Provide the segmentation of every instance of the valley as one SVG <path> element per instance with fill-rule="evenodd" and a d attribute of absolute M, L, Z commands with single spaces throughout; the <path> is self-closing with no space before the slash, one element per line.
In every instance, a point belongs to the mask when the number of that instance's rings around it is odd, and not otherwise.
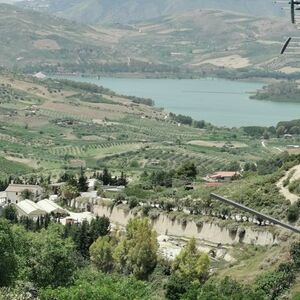
<path fill-rule="evenodd" d="M 42 71 L 51 74 L 92 74 L 96 75 L 129 74 L 133 76 L 160 78 L 185 78 L 218 77 L 233 79 L 258 78 L 297 78 L 298 67 L 299 62 L 291 57 L 279 56 L 281 46 L 287 35 L 298 35 L 297 31 L 284 19 L 262 18 L 242 15 L 230 12 L 207 10 L 197 10 L 160 17 L 156 19 L 136 22 L 128 25 L 116 24 L 105 24 L 91 26 L 83 24 L 79 24 L 54 16 L 45 16 L 41 13 L 14 7 L 4 4 L 0 4 L 1 45 L 0 60 L 0 65 L 31 74 Z"/>
<path fill-rule="evenodd" d="M 300 300 L 300 120 L 299 87 L 300 61 L 298 56 L 278 55 L 287 36 L 300 36 L 298 31 L 279 8 L 269 1 L 166 0 L 162 1 L 126 0 L 58 0 L 0 1 L 0 300 L 269 300 Z"/>
<path fill-rule="evenodd" d="M 102 77 L 99 79 L 94 77 L 66 76 L 57 76 L 56 78 L 66 78 L 72 80 L 86 82 L 98 85 L 102 85 L 124 95 L 135 95 L 141 97 L 153 99 L 156 107 L 161 107 L 170 112 L 190 116 L 197 120 L 204 120 L 218 126 L 232 127 L 251 126 L 271 126 L 282 120 L 290 120 L 297 119 L 300 113 L 300 105 L 296 103 L 260 101 L 251 98 L 256 91 L 261 89 L 263 84 L 256 82 L 243 82 L 209 78 L 197 80 L 199 79 L 150 79 L 128 78 L 110 78 Z"/>

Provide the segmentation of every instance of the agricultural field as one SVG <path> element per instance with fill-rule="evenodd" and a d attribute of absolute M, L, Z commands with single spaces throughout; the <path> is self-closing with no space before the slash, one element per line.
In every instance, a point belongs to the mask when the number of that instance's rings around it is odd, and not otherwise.
<path fill-rule="evenodd" d="M 211 259 L 211 266 L 217 279 L 227 275 L 240 282 L 252 283 L 256 281 L 262 268 L 274 273 L 287 258 L 280 253 L 288 253 L 291 241 L 297 240 L 294 234 L 288 233 L 268 224 L 254 222 L 253 216 L 212 199 L 209 193 L 214 192 L 232 199 L 286 222 L 299 226 L 299 207 L 288 200 L 277 185 L 290 170 L 300 164 L 300 156 L 289 156 L 287 151 L 291 145 L 299 145 L 298 135 L 287 136 L 280 134 L 280 126 L 267 128 L 254 127 L 242 128 L 219 128 L 207 123 L 201 123 L 194 120 L 189 124 L 179 123 L 178 119 L 186 120 L 184 116 L 175 116 L 153 106 L 148 99 L 126 98 L 111 91 L 94 85 L 72 82 L 57 78 L 42 80 L 3 72 L 0 76 L 1 85 L 0 100 L 0 180 L 4 181 L 11 177 L 22 177 L 26 179 L 48 176 L 55 183 L 62 175 L 79 174 L 82 170 L 89 177 L 102 173 L 107 168 L 111 180 L 122 174 L 128 184 L 122 192 L 107 192 L 99 188 L 98 192 L 108 203 L 133 214 L 148 216 L 153 222 L 163 215 L 182 228 L 192 223 L 197 225 L 197 231 L 204 224 L 212 224 L 226 230 L 235 237 L 256 230 L 262 234 L 266 233 L 280 240 L 280 245 L 259 246 L 238 244 L 219 249 L 217 245 L 204 242 L 205 247 L 228 254 L 229 259 Z M 231 182 L 209 186 L 206 181 L 206 176 L 218 171 L 239 171 L 241 174 Z M 299 289 L 297 276 L 292 293 L 297 293 Z M 278 254 L 278 261 L 272 260 L 272 256 Z M 285 186 L 290 187 L 291 181 Z"/>
<path fill-rule="evenodd" d="M 1 76 L 0 97 L 0 155 L 9 162 L 23 165 L 35 169 L 35 172 L 57 172 L 71 168 L 86 167 L 92 170 L 108 167 L 118 171 L 125 170 L 137 175 L 146 170 L 150 171 L 163 168 L 174 169 L 181 164 L 190 161 L 195 162 L 201 177 L 216 171 L 222 170 L 235 161 L 242 163 L 253 162 L 268 156 L 276 147 L 263 147 L 258 139 L 249 138 L 241 129 L 217 128 L 209 124 L 202 129 L 184 125 L 180 126 L 163 111 L 152 106 L 136 103 L 137 99 L 132 100 L 118 95 L 111 91 L 100 87 L 57 79 L 39 80 L 3 72 Z M 11 173 L 6 169 L 5 174 Z"/>

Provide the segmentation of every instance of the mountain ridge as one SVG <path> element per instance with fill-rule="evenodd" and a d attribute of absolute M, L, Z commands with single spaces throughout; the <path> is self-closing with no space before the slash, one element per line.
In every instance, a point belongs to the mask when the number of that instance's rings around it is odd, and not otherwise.
<path fill-rule="evenodd" d="M 140 0 L 85 0 L 84 2 L 80 0 L 27 0 L 17 3 L 23 7 L 42 11 L 82 23 L 92 24 L 113 23 L 120 23 L 122 24 L 160 17 L 164 15 L 172 14 L 197 9 L 208 9 L 232 11 L 257 16 L 278 16 L 283 14 L 278 5 L 274 5 L 272 1 L 266 0 L 263 2 L 260 0 L 246 0 L 242 1 L 234 0 L 212 0 L 208 1 L 204 0 L 154 0 L 150 1 Z"/>
<path fill-rule="evenodd" d="M 69 21 L 58 17 L 5 4 L 0 4 L 0 65 L 31 73 L 42 71 L 53 73 L 88 73 L 95 74 L 112 73 L 139 73 L 163 76 L 170 74 L 177 76 L 187 76 L 195 74 L 203 74 L 202 70 L 215 68 L 224 69 L 257 68 L 264 70 L 279 70 L 288 64 L 298 68 L 294 59 L 283 57 L 277 57 L 286 35 L 295 35 L 296 31 L 287 20 L 280 18 L 265 18 L 249 16 L 242 14 L 211 10 L 195 10 L 156 18 L 126 25 L 121 24 L 90 26 Z M 279 65 L 274 67 L 274 58 Z"/>

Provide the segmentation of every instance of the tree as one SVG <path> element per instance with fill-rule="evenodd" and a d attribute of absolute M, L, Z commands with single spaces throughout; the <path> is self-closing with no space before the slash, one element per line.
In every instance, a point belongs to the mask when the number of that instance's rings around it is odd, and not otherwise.
<path fill-rule="evenodd" d="M 34 194 L 31 190 L 27 189 L 26 189 L 22 191 L 21 194 L 21 198 L 24 200 L 33 200 L 34 196 Z"/>
<path fill-rule="evenodd" d="M 80 226 L 79 233 L 77 239 L 77 247 L 80 253 L 84 258 L 88 258 L 89 256 L 89 250 L 90 246 L 92 243 L 90 235 L 90 226 L 88 222 L 89 221 L 83 221 L 81 225 Z"/>
<path fill-rule="evenodd" d="M 250 171 L 255 172 L 257 169 L 256 164 L 251 162 L 247 162 L 246 164 L 245 162 L 244 169 L 245 172 Z"/>
<path fill-rule="evenodd" d="M 3 211 L 3 217 L 9 221 L 13 223 L 17 223 L 18 219 L 17 216 L 17 212 L 15 207 L 11 205 L 9 205 L 5 207 Z"/>
<path fill-rule="evenodd" d="M 136 278 L 141 279 L 146 279 L 149 275 L 154 269 L 157 263 L 157 257 L 158 245 L 156 232 L 152 228 L 151 224 L 149 223 L 148 219 L 135 218 L 130 220 L 126 227 L 126 236 L 117 247 L 115 251 L 114 256 L 117 265 L 117 269 L 121 272 L 127 274 L 133 274 Z"/>
<path fill-rule="evenodd" d="M 172 177 L 170 173 L 163 170 L 159 170 L 154 172 L 150 175 L 150 178 L 152 185 L 157 186 L 173 187 L 172 186 Z"/>
<path fill-rule="evenodd" d="M 55 287 L 69 284 L 77 267 L 76 262 L 77 261 L 76 257 L 75 246 L 71 239 L 63 239 L 63 227 L 58 224 L 53 224 L 49 226 L 47 230 L 43 229 L 39 233 L 35 233 L 32 238 L 28 262 L 29 272 L 29 279 L 33 281 L 37 286 L 42 287 L 52 286 Z"/>
<path fill-rule="evenodd" d="M 104 216 L 100 217 L 98 216 L 90 222 L 90 236 L 93 242 L 97 240 L 97 238 L 105 236 L 109 234 L 110 230 L 110 221 L 108 217 Z"/>
<path fill-rule="evenodd" d="M 295 204 L 290 206 L 289 206 L 288 210 L 288 214 L 287 215 L 288 221 L 293 223 L 297 221 L 299 218 L 299 207 Z"/>
<path fill-rule="evenodd" d="M 126 178 L 126 176 L 122 170 L 121 175 L 118 179 L 118 184 L 116 185 L 121 186 L 127 186 L 128 182 Z"/>
<path fill-rule="evenodd" d="M 266 129 L 263 134 L 263 138 L 266 140 L 270 139 L 270 135 L 268 131 Z"/>
<path fill-rule="evenodd" d="M 114 261 L 113 256 L 114 246 L 111 242 L 109 237 L 103 237 L 99 238 L 91 245 L 90 250 L 90 255 L 92 263 L 100 270 L 103 272 L 107 273 L 112 271 L 114 267 Z"/>
<path fill-rule="evenodd" d="M 11 227 L 13 234 L 15 245 L 17 245 L 17 247 L 15 247 L 15 252 L 17 260 L 18 270 L 18 275 L 17 279 L 20 280 L 26 281 L 28 278 L 28 260 L 30 256 L 31 240 L 32 233 L 26 230 L 24 226 L 15 225 Z"/>
<path fill-rule="evenodd" d="M 206 280 L 208 276 L 209 269 L 210 263 L 208 255 L 199 251 L 196 245 L 196 241 L 193 237 L 187 244 L 186 246 L 175 259 L 172 268 L 175 273 L 180 277 L 189 278 L 190 281 L 197 281 L 202 282 Z"/>
<path fill-rule="evenodd" d="M 80 177 L 79 175 L 78 182 L 78 190 L 81 192 L 87 192 L 88 190 L 88 185 L 87 178 L 84 173 L 83 169 L 81 167 Z"/>
<path fill-rule="evenodd" d="M 104 168 L 102 176 L 102 179 L 103 185 L 108 185 L 111 183 L 112 177 L 111 179 L 111 174 L 109 173 L 107 168 Z"/>
<path fill-rule="evenodd" d="M 59 182 L 66 182 L 67 184 L 76 186 L 77 184 L 76 178 L 75 178 L 74 174 L 67 173 L 63 173 L 60 177 L 58 181 Z"/>
<path fill-rule="evenodd" d="M 290 255 L 294 263 L 295 266 L 299 271 L 300 267 L 300 242 L 296 242 L 294 243 L 293 243 L 290 249 Z"/>
<path fill-rule="evenodd" d="M 165 288 L 166 294 L 165 292 L 166 299 L 173 300 L 177 300 L 181 299 L 182 295 L 186 293 L 189 289 L 192 283 L 187 277 L 180 277 L 176 274 L 171 274 L 171 275 L 168 279 L 167 284 L 166 282 Z"/>
<path fill-rule="evenodd" d="M 6 220 L 0 219 L 0 254 L 1 252 L 0 259 L 0 286 L 8 286 L 16 279 L 18 270 L 17 267 L 17 260 L 15 252 L 15 244 L 13 234 L 11 230 L 10 226 Z"/>
<path fill-rule="evenodd" d="M 177 172 L 179 176 L 194 178 L 196 177 L 198 172 L 196 167 L 194 163 L 189 161 L 182 165 Z"/>
<path fill-rule="evenodd" d="M 277 137 L 279 137 L 283 135 L 284 135 L 284 134 L 286 130 L 284 126 L 281 126 L 277 127 L 276 131 Z"/>
<path fill-rule="evenodd" d="M 193 122 L 193 126 L 197 128 L 204 128 L 206 125 L 205 121 L 201 120 L 199 121 L 195 121 Z"/>
<path fill-rule="evenodd" d="M 184 295 L 179 298 L 185 300 L 239 300 L 265 300 L 266 298 L 264 294 L 260 291 L 255 291 L 252 287 L 247 285 L 243 285 L 234 280 L 233 280 L 228 277 L 223 278 L 225 279 L 219 280 L 215 280 L 207 281 L 204 285 L 199 283 L 195 283 L 191 284 Z"/>
<path fill-rule="evenodd" d="M 68 185 L 63 185 L 61 188 L 62 197 L 65 199 L 69 201 L 77 197 L 79 194 L 78 188 L 75 186 L 67 184 Z"/>
<path fill-rule="evenodd" d="M 300 127 L 298 126 L 294 126 L 290 128 L 289 133 L 292 134 L 299 134 L 300 132 Z"/>
<path fill-rule="evenodd" d="M 236 161 L 231 161 L 233 162 L 228 163 L 226 167 L 226 170 L 229 171 L 236 171 L 236 172 L 240 170 L 240 163 Z"/>
<path fill-rule="evenodd" d="M 71 300 L 135 300 L 139 299 L 148 300 L 153 299 L 150 287 L 147 283 L 139 281 L 132 277 L 128 278 L 110 274 L 105 274 L 101 272 L 97 272 L 90 269 L 82 270 L 81 271 L 74 283 L 70 287 L 48 288 L 40 291 L 40 300 Z"/>
<path fill-rule="evenodd" d="M 294 264 L 290 262 L 280 264 L 278 268 L 274 271 L 268 272 L 260 275 L 256 280 L 256 290 L 265 293 L 268 299 L 276 299 L 286 290 L 294 283 L 295 277 Z"/>

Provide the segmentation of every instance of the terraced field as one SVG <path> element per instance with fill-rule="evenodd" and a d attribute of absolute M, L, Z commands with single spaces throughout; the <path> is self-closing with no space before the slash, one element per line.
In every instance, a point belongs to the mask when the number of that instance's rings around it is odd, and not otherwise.
<path fill-rule="evenodd" d="M 128 99 L 116 95 L 112 92 L 98 87 L 79 83 L 72 83 L 49 80 L 44 81 L 3 73 L 0 77 L 5 84 L 0 87 L 0 157 L 9 157 L 7 164 L 21 164 L 20 172 L 24 174 L 34 168 L 36 172 L 58 172 L 64 169 L 77 168 L 81 165 L 96 170 L 105 166 L 117 170 L 129 170 L 134 174 L 140 174 L 143 170 L 170 169 L 175 169 L 185 162 L 192 161 L 196 163 L 200 175 L 204 176 L 212 172 L 225 169 L 228 164 L 237 161 L 241 163 L 249 161 L 256 161 L 271 154 L 269 149 L 262 147 L 261 141 L 249 140 L 240 129 L 231 130 L 209 126 L 204 129 L 200 129 L 189 126 L 179 125 L 170 119 L 163 110 L 141 104 L 133 103 Z M 114 104 L 94 102 L 93 94 L 97 100 L 101 97 L 113 98 Z M 89 94 L 88 102 L 75 95 Z M 227 148 L 227 144 L 243 145 L 243 147 Z M 202 144 L 190 142 L 204 140 Z M 219 147 L 213 145 L 224 145 Z"/>

